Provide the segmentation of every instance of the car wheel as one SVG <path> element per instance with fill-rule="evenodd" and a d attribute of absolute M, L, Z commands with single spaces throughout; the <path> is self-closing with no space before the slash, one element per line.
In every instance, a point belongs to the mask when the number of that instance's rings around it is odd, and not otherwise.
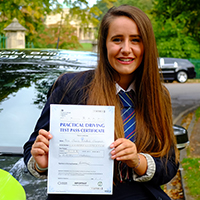
<path fill-rule="evenodd" d="M 177 73 L 177 81 L 181 83 L 185 83 L 187 81 L 188 77 L 187 73 L 184 71 L 180 71 L 178 72 Z"/>

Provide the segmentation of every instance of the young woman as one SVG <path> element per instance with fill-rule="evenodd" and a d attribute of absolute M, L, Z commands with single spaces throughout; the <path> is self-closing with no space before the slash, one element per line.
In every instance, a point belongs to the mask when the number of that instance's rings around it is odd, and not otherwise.
<path fill-rule="evenodd" d="M 115 106 L 115 140 L 110 146 L 111 150 L 111 158 L 115 160 L 115 167 L 113 195 L 49 195 L 47 199 L 79 199 L 82 197 L 85 199 L 107 199 L 136 200 L 170 199 L 159 186 L 166 183 L 175 176 L 178 169 L 178 165 L 176 144 L 172 126 L 172 115 L 170 97 L 168 92 L 165 87 L 161 84 L 157 62 L 158 56 L 155 39 L 151 23 L 149 19 L 144 12 L 135 7 L 123 5 L 116 8 L 111 8 L 102 20 L 99 33 L 99 61 L 96 70 L 70 74 L 65 74 L 60 76 L 52 88 L 45 106 L 33 132 L 29 140 L 24 146 L 24 159 L 30 172 L 35 176 L 42 178 L 46 177 L 48 164 L 49 140 L 53 137 L 49 132 L 49 111 L 51 103 L 72 104 L 101 105 L 110 105 Z M 129 96 L 130 100 L 134 102 L 134 110 L 131 115 L 132 124 L 129 136 L 128 137 L 123 123 L 122 108 L 121 91 L 132 91 L 133 96 Z"/>

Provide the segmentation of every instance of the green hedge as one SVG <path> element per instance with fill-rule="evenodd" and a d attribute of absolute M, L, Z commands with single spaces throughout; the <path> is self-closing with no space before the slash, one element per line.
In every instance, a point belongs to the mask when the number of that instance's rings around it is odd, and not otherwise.
<path fill-rule="evenodd" d="M 200 59 L 188 59 L 193 65 L 194 63 L 196 74 L 196 79 L 200 79 Z"/>

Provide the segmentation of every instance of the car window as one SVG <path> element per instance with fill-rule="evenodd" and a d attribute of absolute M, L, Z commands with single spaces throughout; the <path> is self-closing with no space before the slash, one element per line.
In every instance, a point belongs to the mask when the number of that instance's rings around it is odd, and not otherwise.
<path fill-rule="evenodd" d="M 191 62 L 186 59 L 182 60 L 178 60 L 178 64 L 183 67 L 184 65 L 184 67 L 188 67 L 193 65 Z"/>
<path fill-rule="evenodd" d="M 175 59 L 171 58 L 164 58 L 165 65 L 166 64 L 173 64 L 175 61 Z"/>

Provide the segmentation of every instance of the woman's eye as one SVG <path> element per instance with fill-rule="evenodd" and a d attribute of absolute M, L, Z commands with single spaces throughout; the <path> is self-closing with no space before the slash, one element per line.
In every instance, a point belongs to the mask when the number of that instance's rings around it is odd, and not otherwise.
<path fill-rule="evenodd" d="M 113 42 L 120 42 L 122 40 L 119 38 L 115 38 L 114 37 Z"/>
<path fill-rule="evenodd" d="M 137 43 L 141 41 L 141 39 L 139 38 L 136 38 L 132 39 L 132 42 L 136 42 L 134 43 L 138 42 Z"/>

